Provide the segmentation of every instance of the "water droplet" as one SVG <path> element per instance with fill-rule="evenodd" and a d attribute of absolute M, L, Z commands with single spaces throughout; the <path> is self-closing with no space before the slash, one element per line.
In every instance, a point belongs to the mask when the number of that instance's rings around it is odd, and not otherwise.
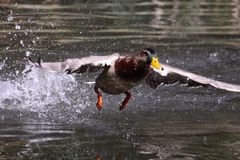
<path fill-rule="evenodd" d="M 15 29 L 20 30 L 21 28 L 21 26 L 17 24 L 16 26 L 15 24 Z"/>
<path fill-rule="evenodd" d="M 76 113 L 81 113 L 81 110 L 80 109 L 76 109 Z"/>
<path fill-rule="evenodd" d="M 27 37 L 28 34 L 26 30 L 24 33 Z"/>
<path fill-rule="evenodd" d="M 26 51 L 25 55 L 28 57 L 32 54 L 30 51 Z"/>
<path fill-rule="evenodd" d="M 9 48 L 9 47 L 10 46 L 6 47 L 6 50 L 10 49 Z"/>
<path fill-rule="evenodd" d="M 222 101 L 220 97 L 217 101 L 218 104 L 221 104 Z"/>
<path fill-rule="evenodd" d="M 24 45 L 23 40 L 20 40 L 20 44 L 23 45 Z"/>
<path fill-rule="evenodd" d="M 208 58 L 211 62 L 216 63 L 220 61 L 219 54 L 218 52 L 213 52 L 215 53 L 210 53 L 209 58 Z"/>
<path fill-rule="evenodd" d="M 0 70 L 2 70 L 5 64 L 5 60 L 4 59 L 1 63 L 0 61 Z"/>
<path fill-rule="evenodd" d="M 204 145 L 207 145 L 207 140 L 208 142 L 206 135 L 205 137 L 204 135 L 203 140 Z"/>
<path fill-rule="evenodd" d="M 7 19 L 7 21 L 13 21 L 14 17 L 12 16 L 8 16 Z"/>
<path fill-rule="evenodd" d="M 30 29 L 29 32 L 32 33 L 32 29 Z"/>
<path fill-rule="evenodd" d="M 50 25 L 54 28 L 54 24 L 51 22 L 50 21 Z"/>

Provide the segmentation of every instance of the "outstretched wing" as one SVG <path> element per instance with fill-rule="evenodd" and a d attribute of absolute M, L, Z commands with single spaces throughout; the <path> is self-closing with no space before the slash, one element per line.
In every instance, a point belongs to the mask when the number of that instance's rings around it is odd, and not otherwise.
<path fill-rule="evenodd" d="M 234 92 L 240 92 L 240 85 L 236 85 L 218 81 L 216 80 L 210 79 L 196 74 L 189 72 L 183 70 L 178 68 L 172 67 L 168 65 L 164 64 L 162 64 L 162 70 L 158 70 L 154 69 L 150 71 L 146 79 L 146 81 L 152 88 L 156 88 L 159 84 L 173 84 L 178 82 L 180 84 L 185 84 L 189 86 L 212 86 L 216 88 Z"/>
<path fill-rule="evenodd" d="M 114 54 L 106 56 L 92 56 L 79 58 L 73 59 L 66 59 L 65 61 L 59 62 L 41 62 L 41 60 L 38 60 L 38 62 L 32 62 L 31 60 L 29 61 L 30 65 L 34 66 L 39 67 L 45 70 L 60 72 L 65 72 L 69 74 L 74 73 L 83 73 L 87 71 L 92 72 L 100 70 L 102 68 L 109 67 L 119 58 L 119 54 L 117 53 Z"/>

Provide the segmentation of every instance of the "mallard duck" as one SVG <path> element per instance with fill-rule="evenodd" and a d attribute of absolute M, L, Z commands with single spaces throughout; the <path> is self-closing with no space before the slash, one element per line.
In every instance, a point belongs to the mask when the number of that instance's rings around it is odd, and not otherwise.
<path fill-rule="evenodd" d="M 172 84 L 178 82 L 181 84 L 186 84 L 189 86 L 195 86 L 199 85 L 204 86 L 211 86 L 216 88 L 225 90 L 233 92 L 240 92 L 240 86 L 232 84 L 226 83 L 211 79 L 192 73 L 183 70 L 178 68 L 172 67 L 166 64 L 159 63 L 155 50 L 150 48 L 147 48 L 136 54 L 132 55 L 122 55 L 115 53 L 111 55 L 105 56 L 91 56 L 73 59 L 67 59 L 61 62 L 42 62 L 39 60 L 35 63 L 30 60 L 29 59 L 29 63 L 34 66 L 39 67 L 45 70 L 49 70 L 59 72 L 64 72 L 68 74 L 76 73 L 78 74 L 86 72 L 94 72 L 102 69 L 102 71 L 96 79 L 94 89 L 98 98 L 96 105 L 99 112 L 103 106 L 103 99 L 101 91 L 108 94 L 115 95 L 124 93 L 126 96 L 118 109 L 123 110 L 127 105 L 131 97 L 130 89 L 137 85 L 144 80 L 152 88 L 156 88 L 160 84 Z"/>

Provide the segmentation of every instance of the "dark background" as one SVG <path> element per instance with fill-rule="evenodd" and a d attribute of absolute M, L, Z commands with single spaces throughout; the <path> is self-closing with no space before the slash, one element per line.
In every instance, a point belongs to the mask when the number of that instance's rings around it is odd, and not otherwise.
<path fill-rule="evenodd" d="M 160 61 L 211 78 L 240 85 L 240 2 L 236 0 L 145 0 L 133 0 L 129 1 L 117 0 L 36 0 L 32 1 L 0 0 L 0 159 L 94 159 L 98 157 L 105 159 L 179 159 L 217 159 L 240 159 L 240 123 L 239 113 L 240 101 L 239 94 L 210 88 L 189 88 L 176 85 L 166 86 L 160 86 L 155 90 L 151 89 L 144 83 L 132 90 L 134 96 L 126 110 L 120 112 L 117 107 L 125 95 L 113 96 L 104 94 L 104 108 L 100 113 L 95 108 L 96 98 L 93 86 L 85 83 L 93 80 L 99 73 L 94 73 L 74 76 L 54 73 L 49 73 L 36 69 L 29 70 L 24 66 L 17 64 L 16 60 L 25 60 L 29 54 L 34 60 L 39 56 L 45 61 L 52 61 L 61 60 L 72 57 L 80 57 L 88 55 L 105 55 L 116 52 L 121 53 L 135 53 L 146 47 L 153 47 L 157 52 Z"/>

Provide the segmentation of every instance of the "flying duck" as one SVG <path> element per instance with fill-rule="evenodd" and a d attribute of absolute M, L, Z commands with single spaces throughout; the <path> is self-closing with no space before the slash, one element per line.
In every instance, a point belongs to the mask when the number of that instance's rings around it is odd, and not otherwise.
<path fill-rule="evenodd" d="M 33 62 L 29 58 L 29 64 L 36 67 L 39 67 L 45 70 L 60 72 L 64 72 L 68 74 L 90 72 L 102 71 L 98 76 L 95 81 L 94 89 L 98 97 L 96 105 L 99 112 L 103 106 L 103 99 L 101 91 L 108 94 L 115 95 L 125 93 L 126 97 L 122 102 L 119 108 L 121 111 L 126 107 L 131 97 L 130 89 L 137 85 L 141 82 L 145 80 L 146 83 L 150 85 L 151 88 L 155 88 L 161 84 L 173 84 L 179 82 L 179 84 L 185 84 L 189 86 L 211 86 L 216 88 L 233 92 L 240 92 L 240 85 L 236 85 L 218 81 L 211 79 L 192 73 L 183 70 L 178 68 L 172 67 L 166 64 L 159 63 L 155 50 L 150 48 L 147 48 L 136 54 L 132 55 L 122 55 L 115 53 L 111 55 L 105 56 L 91 56 L 73 59 L 67 59 L 61 62 L 42 62 L 39 58 L 37 62 Z"/>

